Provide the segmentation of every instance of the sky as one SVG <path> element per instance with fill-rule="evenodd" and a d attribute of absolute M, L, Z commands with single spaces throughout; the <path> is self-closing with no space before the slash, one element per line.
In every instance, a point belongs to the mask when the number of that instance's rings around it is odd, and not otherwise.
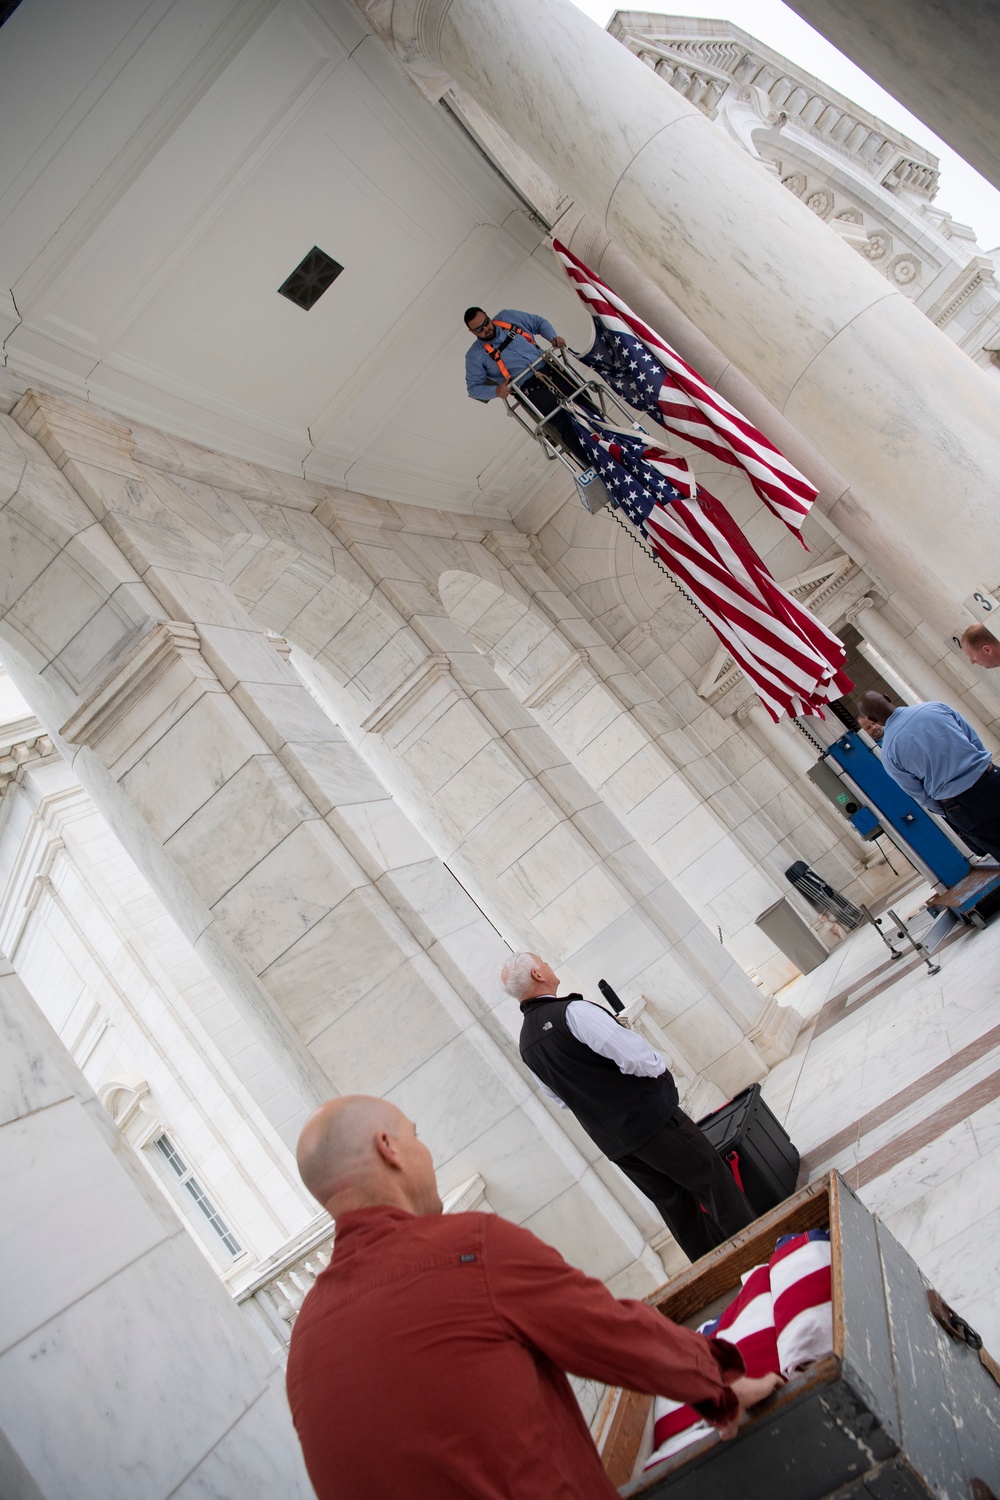
<path fill-rule="evenodd" d="M 654 12 L 728 20 L 876 116 L 900 130 L 940 158 L 941 183 L 933 204 L 951 214 L 955 219 L 974 228 L 981 248 L 988 250 L 1000 246 L 1000 193 L 934 133 L 780 0 L 661 0 Z M 573 0 L 575 5 L 604 27 L 618 7 L 604 0 Z"/>

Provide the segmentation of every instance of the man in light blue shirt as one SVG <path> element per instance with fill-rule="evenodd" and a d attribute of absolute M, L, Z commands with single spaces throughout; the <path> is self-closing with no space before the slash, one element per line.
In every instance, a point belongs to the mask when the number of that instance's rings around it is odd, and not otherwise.
<path fill-rule="evenodd" d="M 1000 860 L 1000 773 L 975 731 L 954 709 L 938 701 L 908 707 L 896 707 L 878 691 L 863 692 L 858 703 L 861 714 L 884 727 L 881 742 L 882 764 L 892 779 L 929 811 L 943 815 L 960 833 L 974 835 L 976 846 Z"/>
<path fill-rule="evenodd" d="M 476 341 L 466 354 L 465 365 L 467 392 L 471 398 L 481 401 L 508 396 L 512 382 L 540 357 L 542 349 L 535 340 L 538 334 L 556 348 L 565 348 L 565 342 L 544 317 L 516 310 L 504 309 L 491 320 L 481 308 L 471 307 L 465 312 L 465 322 Z"/>
<path fill-rule="evenodd" d="M 465 366 L 467 391 L 470 398 L 482 401 L 507 397 L 515 385 L 543 415 L 551 414 L 559 404 L 558 389 L 572 396 L 575 387 L 552 366 L 547 366 L 545 383 L 529 371 L 543 352 L 535 336 L 540 336 L 557 349 L 566 348 L 565 341 L 545 318 L 511 308 L 503 310 L 491 320 L 482 308 L 470 307 L 465 312 L 465 323 L 477 340 L 467 352 Z M 564 411 L 558 411 L 545 426 L 546 437 L 572 454 L 582 469 L 589 468 L 590 461 L 579 440 L 572 422 Z"/>

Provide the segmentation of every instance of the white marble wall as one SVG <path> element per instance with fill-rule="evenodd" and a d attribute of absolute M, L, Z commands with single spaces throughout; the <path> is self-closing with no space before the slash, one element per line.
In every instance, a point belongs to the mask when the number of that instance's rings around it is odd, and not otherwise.
<path fill-rule="evenodd" d="M 656 703 L 587 620 L 563 618 L 560 630 L 537 607 L 485 580 L 455 573 L 441 579 L 442 598 L 476 645 L 495 660 L 499 674 L 545 725 L 551 737 L 662 870 L 711 931 L 722 929 L 726 948 L 743 965 L 779 985 L 794 973 L 754 923 L 757 916 L 782 894 L 772 875 L 750 858 L 721 817 L 675 763 L 649 717 Z M 536 598 L 548 591 L 551 582 L 526 549 L 514 576 Z M 712 713 L 701 705 L 698 720 Z"/>
<path fill-rule="evenodd" d="M 499 995 L 495 974 L 507 943 L 546 952 L 588 989 L 604 976 L 644 1010 L 683 1073 L 728 1095 L 789 1050 L 797 1021 L 752 988 L 731 955 L 776 988 L 791 972 L 752 921 L 782 891 L 781 870 L 804 857 L 841 887 L 872 880 L 850 838 L 804 800 L 726 703 L 695 692 L 716 642 L 669 585 L 604 517 L 591 518 L 561 496 L 543 495 L 519 518 L 524 529 L 342 494 L 277 476 L 33 393 L 17 407 L 11 503 L 24 510 L 53 503 L 112 550 L 102 566 L 134 571 L 150 613 L 68 686 L 59 641 L 52 639 L 37 706 L 258 1041 L 282 1061 L 273 1095 L 261 1104 L 267 1123 L 289 1142 L 310 1091 L 366 1089 L 387 1094 L 420 1117 L 448 1187 L 480 1171 L 498 1209 L 526 1222 L 548 1223 L 570 1254 L 588 1256 L 610 1276 L 649 1277 L 656 1220 L 573 1124 L 542 1106 L 516 1055 L 517 1007 Z M 725 470 L 710 477 L 779 577 L 801 563 L 801 550 Z M 8 613 L 13 651 L 23 669 L 54 605 L 43 592 L 29 636 L 23 604 Z M 835 540 L 814 524 L 812 565 L 836 554 Z M 290 644 L 279 649 L 261 630 L 279 631 Z M 81 501 L 100 528 L 76 520 Z"/>
<path fill-rule="evenodd" d="M 445 1187 L 481 1171 L 497 1207 L 523 1222 L 550 1224 L 550 1237 L 601 1275 L 648 1287 L 663 1271 L 648 1243 L 660 1230 L 649 1206 L 598 1155 L 579 1129 L 542 1105 L 493 1006 L 503 942 L 289 667 L 248 618 L 224 580 L 223 550 L 261 525 L 258 511 L 277 516 L 280 535 L 328 533 L 305 513 L 316 501 L 309 487 L 276 481 L 263 503 L 264 475 L 219 463 L 216 488 L 137 464 L 128 430 L 42 398 L 29 398 L 17 415 L 39 437 L 130 558 L 172 622 L 153 622 L 136 645 L 123 641 L 110 671 L 99 662 L 82 693 L 60 696 L 58 743 L 261 1043 L 287 1070 L 262 1108 L 284 1140 L 292 1141 L 311 1095 L 356 1089 L 384 1093 L 416 1117 L 436 1156 Z M 392 644 L 368 675 L 396 671 Z M 27 506 L 33 492 L 21 485 L 16 501 Z M 12 654 L 25 666 L 16 631 Z"/>
<path fill-rule="evenodd" d="M 285 1401 L 281 1371 L 144 1173 L 6 961 L 0 961 L 0 1176 L 3 1200 L 2 1263 L 4 1294 L 0 1316 L 0 1492 L 9 1500 L 205 1500 L 222 1495 L 275 1495 L 300 1500 L 312 1495 Z"/>
<path fill-rule="evenodd" d="M 257 1101 L 261 1082 L 247 1069 L 253 1042 L 228 999 L 164 909 L 63 761 L 54 756 L 27 764 L 0 802 L 0 947 L 100 1098 L 115 1085 L 146 1088 L 133 1144 L 144 1145 L 150 1169 L 166 1187 L 170 1180 L 149 1148 L 156 1123 L 165 1130 L 242 1244 L 244 1254 L 233 1262 L 191 1202 L 185 1215 L 190 1228 L 230 1279 L 271 1255 L 315 1218 L 315 1206 L 299 1181 L 293 1158 Z"/>
<path fill-rule="evenodd" d="M 704 697 L 697 692 L 719 648 L 716 637 L 665 576 L 608 517 L 590 517 L 573 499 L 556 492 L 538 497 L 519 512 L 517 525 L 537 537 L 536 550 L 549 576 L 564 588 L 563 609 L 576 605 L 617 648 L 617 657 L 633 665 L 632 717 L 648 728 L 666 762 L 676 768 L 675 778 L 698 811 L 693 820 L 682 803 L 673 820 L 690 819 L 696 838 L 679 852 L 683 862 L 675 877 L 682 890 L 689 870 L 720 882 L 701 908 L 712 928 L 721 927 L 727 946 L 773 990 L 789 980 L 788 964 L 752 925 L 754 917 L 780 896 L 790 894 L 783 872 L 795 859 L 805 859 L 838 888 L 866 901 L 890 888 L 895 876 L 876 851 L 864 847 L 842 820 L 832 817 L 814 789 L 757 738 L 735 711 L 746 701 L 747 687 L 735 673 L 736 687 Z M 695 470 L 744 527 L 775 576 L 787 581 L 838 556 L 838 546 L 818 516 L 807 520 L 808 555 L 750 493 L 747 482 L 680 442 Z M 852 563 L 842 584 L 823 605 L 823 616 L 833 625 L 868 583 Z M 646 834 L 672 842 L 672 826 L 646 822 Z"/>
<path fill-rule="evenodd" d="M 234 549 L 228 561 L 234 590 L 259 623 L 280 631 L 316 663 L 324 677 L 314 684 L 382 777 L 405 802 L 436 849 L 516 945 L 546 950 L 591 987 L 603 975 L 630 992 L 648 994 L 669 1036 L 723 1090 L 730 1093 L 763 1067 L 750 1038 L 774 1049 L 791 1045 L 780 1020 L 764 1022 L 764 1008 L 725 950 L 699 927 L 695 913 L 619 820 L 609 802 L 572 766 L 529 703 L 518 703 L 441 601 L 441 581 L 457 571 L 512 581 L 495 555 L 502 542 L 480 525 L 410 513 L 415 529 L 403 537 L 386 523 L 397 509 L 330 498 L 316 509 L 328 530 L 296 520 L 299 547 L 295 555 L 262 533 Z M 351 541 L 350 552 L 331 544 L 329 530 Z"/>

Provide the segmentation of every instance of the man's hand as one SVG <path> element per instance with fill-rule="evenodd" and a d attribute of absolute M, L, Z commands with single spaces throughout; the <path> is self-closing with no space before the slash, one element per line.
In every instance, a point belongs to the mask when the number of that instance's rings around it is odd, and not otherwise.
<path fill-rule="evenodd" d="M 552 342 L 553 347 L 561 349 L 566 347 L 566 343 L 565 339 L 557 335 Z"/>
<path fill-rule="evenodd" d="M 745 1412 L 770 1396 L 774 1390 L 785 1383 L 782 1376 L 776 1373 L 769 1373 L 761 1377 L 754 1378 L 743 1376 L 734 1381 L 730 1387 L 740 1402 L 740 1411 L 731 1422 L 718 1428 L 720 1437 L 725 1440 L 735 1437 Z"/>
<path fill-rule="evenodd" d="M 506 399 L 510 392 L 511 386 L 511 382 L 507 381 L 500 384 L 497 389 L 497 394 L 499 398 Z"/>

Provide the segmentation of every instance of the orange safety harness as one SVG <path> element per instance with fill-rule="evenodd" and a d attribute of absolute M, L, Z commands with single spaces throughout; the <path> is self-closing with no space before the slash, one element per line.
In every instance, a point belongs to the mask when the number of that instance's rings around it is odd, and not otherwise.
<path fill-rule="evenodd" d="M 491 356 L 496 363 L 505 383 L 511 381 L 512 377 L 507 367 L 500 356 L 502 351 L 511 341 L 516 333 L 528 340 L 533 346 L 537 342 L 530 333 L 516 325 L 494 319 L 493 323 L 496 328 L 510 330 L 509 336 L 503 342 L 498 349 L 489 343 L 484 343 L 482 346 L 487 354 Z"/>

